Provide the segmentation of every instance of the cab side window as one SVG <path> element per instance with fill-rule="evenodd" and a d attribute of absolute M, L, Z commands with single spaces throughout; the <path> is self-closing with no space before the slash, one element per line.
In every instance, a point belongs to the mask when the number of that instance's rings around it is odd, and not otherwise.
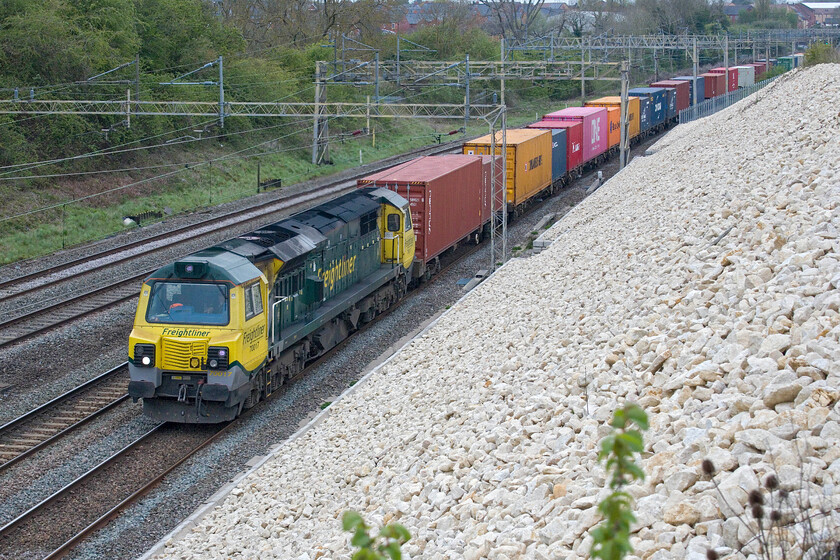
<path fill-rule="evenodd" d="M 408 231 L 412 228 L 412 224 L 410 212 L 406 210 L 405 217 L 405 226 L 404 231 Z"/>
<path fill-rule="evenodd" d="M 396 232 L 400 231 L 400 216 L 397 214 L 389 214 L 387 218 L 387 231 L 392 232 Z"/>
<path fill-rule="evenodd" d="M 245 315 L 246 321 L 263 312 L 263 304 L 262 295 L 259 282 L 245 287 L 244 291 L 245 305 Z"/>
<path fill-rule="evenodd" d="M 261 287 L 259 281 L 251 287 L 253 302 L 254 314 L 261 314 L 263 311 L 263 304 Z"/>

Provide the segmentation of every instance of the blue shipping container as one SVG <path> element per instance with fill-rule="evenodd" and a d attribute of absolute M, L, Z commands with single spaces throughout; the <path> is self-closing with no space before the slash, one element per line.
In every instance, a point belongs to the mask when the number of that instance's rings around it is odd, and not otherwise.
<path fill-rule="evenodd" d="M 552 182 L 555 183 L 565 175 L 567 170 L 567 133 L 566 129 L 551 129 L 552 135 Z"/>
<path fill-rule="evenodd" d="M 639 112 L 640 133 L 644 133 L 651 128 L 651 102 L 649 97 L 644 96 L 640 96 L 639 101 L 640 105 Z"/>
<path fill-rule="evenodd" d="M 695 105 L 694 91 L 697 91 L 698 96 L 696 102 L 697 103 L 703 102 L 705 99 L 705 80 L 702 76 L 698 76 L 696 79 L 692 76 L 679 76 L 672 79 L 683 81 L 688 81 L 690 86 L 690 104 Z"/>
<path fill-rule="evenodd" d="M 677 107 L 676 102 L 677 92 L 675 88 L 665 88 L 667 92 L 668 103 L 667 104 L 667 114 L 666 118 L 670 120 L 677 117 Z"/>
<path fill-rule="evenodd" d="M 629 95 L 639 97 L 646 97 L 650 99 L 651 103 L 650 116 L 650 126 L 653 127 L 663 123 L 666 117 L 667 105 L 666 89 L 662 88 L 641 87 L 629 90 Z"/>

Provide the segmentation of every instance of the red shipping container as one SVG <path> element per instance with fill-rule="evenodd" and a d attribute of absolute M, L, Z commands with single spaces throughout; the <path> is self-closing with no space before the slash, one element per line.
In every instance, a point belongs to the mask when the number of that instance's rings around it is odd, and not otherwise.
<path fill-rule="evenodd" d="M 408 200 L 415 236 L 415 262 L 419 261 L 423 266 L 415 267 L 414 275 L 422 274 L 425 264 L 465 237 L 480 229 L 490 214 L 490 198 L 487 193 L 482 156 L 460 155 L 442 155 L 421 157 L 399 166 L 356 181 L 359 187 L 377 186 L 393 190 Z"/>
<path fill-rule="evenodd" d="M 766 63 L 760 62 L 756 62 L 748 65 L 755 67 L 755 79 L 757 83 L 761 75 L 766 72 Z"/>
<path fill-rule="evenodd" d="M 545 115 L 545 120 L 553 120 L 581 122 L 583 126 L 582 130 L 583 136 L 583 163 L 589 162 L 606 151 L 608 146 L 609 132 L 609 121 L 606 108 L 600 107 L 572 107 Z"/>
<path fill-rule="evenodd" d="M 721 95 L 725 92 L 725 75 L 718 73 L 708 73 L 700 75 L 704 78 L 705 98 L 708 99 Z"/>
<path fill-rule="evenodd" d="M 727 79 L 729 80 L 728 84 L 729 88 L 728 91 L 734 91 L 738 89 L 738 72 L 737 68 L 733 67 L 725 68 L 727 67 L 717 67 L 719 68 L 714 68 L 709 71 L 711 73 L 728 74 L 729 78 Z M 724 89 L 726 86 L 726 79 L 724 79 Z"/>
<path fill-rule="evenodd" d="M 662 81 L 651 83 L 649 87 L 654 87 L 671 88 L 676 89 L 676 109 L 677 113 L 682 110 L 687 109 L 690 105 L 690 85 L 688 81 L 672 80 L 662 80 Z"/>
<path fill-rule="evenodd" d="M 567 172 L 570 173 L 575 169 L 581 166 L 583 162 L 582 154 L 583 136 L 583 125 L 578 121 L 550 120 L 544 120 L 528 125 L 529 128 L 548 129 L 566 128 L 567 132 Z"/>

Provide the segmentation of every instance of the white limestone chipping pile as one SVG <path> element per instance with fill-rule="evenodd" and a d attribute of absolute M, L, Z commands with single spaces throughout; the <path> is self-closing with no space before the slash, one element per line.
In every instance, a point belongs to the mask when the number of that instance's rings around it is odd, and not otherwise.
<path fill-rule="evenodd" d="M 536 257 L 512 262 L 475 291 L 348 398 L 330 407 L 331 415 L 248 478 L 185 538 L 166 547 L 165 558 L 348 558 L 351 549 L 339 523 L 345 509 L 359 510 L 370 524 L 402 522 L 414 536 L 404 550 L 412 558 L 574 559 L 588 557 L 590 529 L 600 521 L 596 506 L 605 494 L 605 472 L 596 460 L 597 446 L 615 409 L 630 400 L 641 404 L 651 417 L 643 465 L 647 480 L 630 488 L 639 520 L 632 540 L 637 559 L 704 558 L 706 547 L 717 546 L 723 557 L 749 538 L 700 472 L 701 460 L 711 457 L 731 507 L 742 512 L 748 493 L 774 471 L 784 483 L 802 481 L 814 502 L 835 492 L 840 476 L 840 212 L 840 65 L 822 65 L 779 80 L 757 101 L 752 97 L 702 122 L 652 156 L 638 159 L 554 226 L 559 240 Z"/>

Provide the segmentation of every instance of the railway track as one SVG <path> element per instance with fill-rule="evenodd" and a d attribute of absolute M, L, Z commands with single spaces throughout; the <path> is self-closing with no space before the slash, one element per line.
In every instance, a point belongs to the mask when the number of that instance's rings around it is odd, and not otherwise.
<path fill-rule="evenodd" d="M 2 527 L 0 527 L 0 559 L 9 560 L 23 557 L 42 558 L 58 558 L 91 533 L 118 515 L 122 509 L 146 493 L 176 467 L 228 430 L 232 424 L 217 426 L 193 426 L 160 424 L 109 458 Z"/>
<path fill-rule="evenodd" d="M 128 398 L 126 391 L 128 380 L 127 363 L 106 372 L 12 421 L 0 427 L 0 472 L 21 460 L 45 448 L 89 421 L 117 405 Z"/>
<path fill-rule="evenodd" d="M 139 256 L 146 255 L 218 232 L 219 228 L 241 223 L 245 220 L 260 220 L 271 214 L 289 209 L 307 202 L 315 201 L 324 196 L 334 196 L 355 186 L 355 180 L 405 160 L 423 155 L 433 155 L 449 151 L 461 145 L 458 141 L 424 148 L 383 160 L 367 168 L 362 172 L 346 178 L 331 181 L 311 191 L 283 197 L 269 203 L 261 202 L 248 207 L 230 211 L 198 222 L 132 241 L 59 264 L 0 281 L 0 302 L 13 298 L 19 294 L 21 289 L 42 288 L 61 283 L 65 279 L 61 276 L 68 271 L 75 272 L 79 268 L 84 268 L 83 273 L 93 272 L 135 259 Z"/>
<path fill-rule="evenodd" d="M 0 559 L 4 560 L 23 556 L 47 559 L 60 558 L 93 533 L 118 516 L 121 511 L 147 493 L 175 468 L 234 426 L 240 424 L 238 420 L 221 426 L 170 424 L 161 424 L 95 467 L 0 528 Z M 97 385 L 116 378 L 121 380 L 117 392 L 122 394 L 113 404 L 125 399 L 125 377 L 117 375 L 126 368 L 122 365 L 57 399 L 0 428 L 0 443 L 8 430 L 23 430 L 36 418 L 58 412 L 52 403 L 59 404 L 84 390 L 96 390 Z M 444 259 L 441 273 L 484 246 L 471 245 L 460 249 Z M 303 376 L 313 368 L 328 360 L 351 340 L 352 335 L 309 365 L 298 377 Z M 409 295 L 354 334 L 361 334 L 413 296 Z M 48 444 L 46 439 L 39 447 L 30 448 L 11 461 L 17 461 Z M 442 274 L 438 274 L 425 284 L 431 286 Z M 265 403 L 240 417 L 246 418 Z M 71 427 L 75 427 L 91 418 L 84 418 Z M 113 405 L 103 404 L 103 410 Z"/>
<path fill-rule="evenodd" d="M 6 310 L 6 319 L 0 322 L 0 348 L 40 335 L 49 330 L 93 313 L 120 304 L 137 296 L 139 283 L 158 267 L 143 263 L 143 258 L 218 234 L 220 230 L 237 228 L 244 231 L 263 223 L 273 215 L 299 210 L 304 205 L 317 203 L 355 189 L 355 177 L 330 182 L 316 190 L 282 198 L 274 202 L 233 211 L 203 221 L 106 250 L 56 266 L 0 282 L 0 303 Z M 458 142 L 415 151 L 397 158 L 401 160 L 451 151 Z M 95 282 L 94 273 L 118 266 L 123 268 L 118 278 Z M 82 290 L 60 289 L 62 285 L 90 276 L 90 280 Z M 394 165 L 395 159 L 391 158 L 359 174 L 360 177 Z M 32 295 L 42 292 L 43 296 L 34 301 Z M 62 294 L 51 296 L 50 290 Z M 134 261 L 140 263 L 132 267 Z"/>

